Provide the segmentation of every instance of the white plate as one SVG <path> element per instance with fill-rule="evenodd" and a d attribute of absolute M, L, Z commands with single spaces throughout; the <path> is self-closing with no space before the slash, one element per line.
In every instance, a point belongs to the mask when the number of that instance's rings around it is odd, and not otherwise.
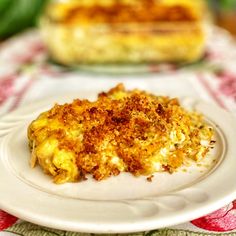
<path fill-rule="evenodd" d="M 38 166 L 32 170 L 29 166 L 29 159 L 30 155 L 27 144 L 26 129 L 32 119 L 36 118 L 39 113 L 51 107 L 55 101 L 59 102 L 72 101 L 72 95 L 67 97 L 47 99 L 29 106 L 23 107 L 0 119 L 0 190 L 0 208 L 22 219 L 38 224 L 59 229 L 74 231 L 97 233 L 121 233 L 134 232 L 155 229 L 185 222 L 209 213 L 225 205 L 236 198 L 236 153 L 235 142 L 236 136 L 235 121 L 231 115 L 225 111 L 212 105 L 186 98 L 182 100 L 182 104 L 205 114 L 207 122 L 211 123 L 216 131 L 216 146 L 207 157 L 204 164 L 200 168 L 193 164 L 185 171 L 179 171 L 171 175 L 167 173 L 156 173 L 152 182 L 148 182 L 144 176 L 136 178 L 126 173 L 98 182 L 92 179 L 79 183 L 71 183 L 60 185 L 53 184 L 50 177 L 45 175 Z M 87 93 L 80 96 L 87 97 Z M 94 94 L 91 94 L 90 98 L 94 98 Z"/>

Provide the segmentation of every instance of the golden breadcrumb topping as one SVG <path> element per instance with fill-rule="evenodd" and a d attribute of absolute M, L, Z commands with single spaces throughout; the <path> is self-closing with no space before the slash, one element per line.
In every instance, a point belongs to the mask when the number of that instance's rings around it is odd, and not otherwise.
<path fill-rule="evenodd" d="M 127 1 L 108 1 L 104 2 L 94 1 L 86 4 L 80 1 L 68 1 L 56 3 L 49 8 L 47 13 L 53 21 L 69 24 L 86 23 L 92 22 L 96 23 L 107 23 L 111 24 L 118 23 L 125 23 L 140 22 L 144 23 L 151 22 L 159 22 L 188 21 L 192 22 L 193 21 L 201 20 L 203 8 L 202 1 L 198 0 L 192 4 L 191 1 L 165 1 L 149 0 Z"/>
<path fill-rule="evenodd" d="M 189 112 L 180 106 L 178 99 L 166 97 L 156 96 L 143 91 L 136 90 L 126 91 L 123 85 L 119 84 L 114 88 L 107 92 L 100 93 L 97 100 L 93 102 L 86 100 L 75 100 L 70 104 L 56 105 L 48 111 L 43 113 L 29 125 L 28 134 L 30 146 L 32 151 L 31 163 L 34 167 L 37 161 L 46 173 L 53 176 L 56 183 L 60 183 L 78 181 L 85 179 L 87 174 L 91 174 L 96 180 L 101 180 L 113 175 L 117 175 L 121 172 L 129 172 L 136 176 L 142 175 L 151 176 L 154 172 L 161 171 L 167 171 L 171 173 L 184 164 L 185 159 L 199 160 L 207 154 L 213 133 L 212 129 L 203 121 L 202 116 L 194 112 Z M 151 177 L 147 179 L 151 181 Z"/>

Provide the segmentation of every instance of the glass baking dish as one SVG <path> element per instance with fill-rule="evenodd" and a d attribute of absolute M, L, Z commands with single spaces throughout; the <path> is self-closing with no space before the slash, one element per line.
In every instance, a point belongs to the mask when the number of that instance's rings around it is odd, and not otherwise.
<path fill-rule="evenodd" d="M 65 65 L 94 64 L 104 64 L 144 63 L 167 62 L 192 62 L 198 60 L 204 53 L 206 37 L 205 32 L 205 23 L 203 11 L 205 8 L 204 2 L 199 0 L 194 1 L 184 0 L 120 0 L 87 0 L 87 2 L 82 0 L 65 0 L 63 1 L 53 1 L 48 7 L 41 19 L 40 23 L 42 34 L 50 55 L 54 60 Z"/>

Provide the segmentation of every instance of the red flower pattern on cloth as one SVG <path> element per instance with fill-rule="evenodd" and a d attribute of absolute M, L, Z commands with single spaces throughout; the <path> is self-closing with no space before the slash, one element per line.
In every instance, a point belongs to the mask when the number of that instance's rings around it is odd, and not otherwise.
<path fill-rule="evenodd" d="M 236 101 L 236 74 L 231 73 L 231 72 L 226 71 L 222 71 L 216 74 L 218 79 L 220 79 L 219 87 L 219 91 L 225 95 L 226 96 L 232 98 Z"/>
<path fill-rule="evenodd" d="M 5 76 L 1 78 L 0 79 L 0 105 L 2 105 L 14 92 L 14 82 L 16 78 L 16 76 L 14 75 L 7 75 L 9 76 Z"/>
<path fill-rule="evenodd" d="M 229 205 L 206 216 L 199 218 L 195 220 L 191 221 L 192 224 L 198 227 L 206 230 L 220 232 L 224 232 L 234 230 L 236 229 L 236 200 L 229 204 Z"/>
<path fill-rule="evenodd" d="M 14 224 L 14 223 L 19 219 L 1 210 L 0 211 L 0 231 L 6 229 Z"/>
<path fill-rule="evenodd" d="M 22 65 L 32 63 L 36 61 L 37 61 L 38 57 L 45 55 L 46 52 L 44 44 L 40 41 L 34 41 L 28 44 L 28 50 L 23 53 L 22 52 L 13 54 L 12 62 L 16 62 Z"/>

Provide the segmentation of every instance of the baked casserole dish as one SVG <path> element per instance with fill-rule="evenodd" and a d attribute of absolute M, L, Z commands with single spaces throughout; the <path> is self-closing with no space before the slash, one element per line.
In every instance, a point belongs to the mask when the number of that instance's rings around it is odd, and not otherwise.
<path fill-rule="evenodd" d="M 141 63 L 164 62 L 192 62 L 197 60 L 203 55 L 205 47 L 205 18 L 206 8 L 204 0 L 95 0 L 67 0 L 61 1 L 57 0 L 49 4 L 41 20 L 41 27 L 43 38 L 51 56 L 57 62 L 67 65 L 89 64 L 98 63 Z"/>
<path fill-rule="evenodd" d="M 29 125 L 28 132 L 29 143 L 31 152 L 31 166 L 33 167 L 38 163 L 47 175 L 52 176 L 55 183 L 76 182 L 86 179 L 86 175 L 92 175 L 94 179 L 101 180 L 118 175 L 122 172 L 128 172 L 136 176 L 144 175 L 149 177 L 156 172 L 175 172 L 188 161 L 199 162 L 204 158 L 210 149 L 213 132 L 212 128 L 204 122 L 203 117 L 199 114 L 185 110 L 179 103 L 178 99 L 154 95 L 138 90 L 127 91 L 121 83 L 107 92 L 100 93 L 96 101 L 81 100 L 77 99 L 70 104 L 58 105 L 43 113 Z"/>

